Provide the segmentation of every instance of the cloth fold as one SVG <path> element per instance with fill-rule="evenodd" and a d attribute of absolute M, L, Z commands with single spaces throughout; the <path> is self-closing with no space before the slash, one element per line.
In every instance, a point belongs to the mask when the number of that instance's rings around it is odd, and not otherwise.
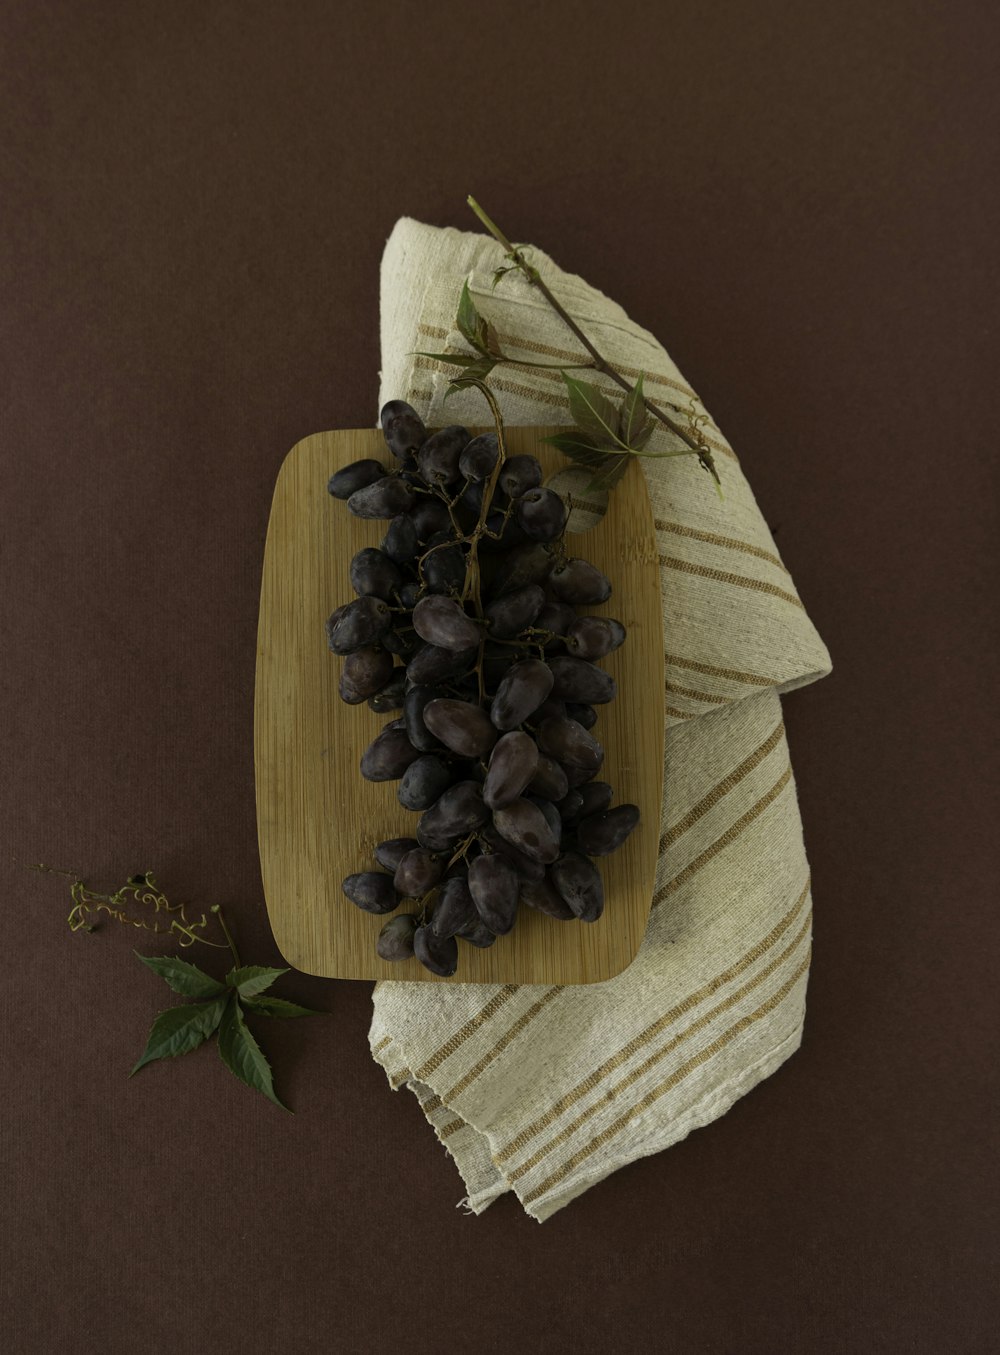
<path fill-rule="evenodd" d="M 779 695 L 829 673 L 831 662 L 779 555 L 733 450 L 658 341 L 602 294 L 533 248 L 531 261 L 601 352 L 626 376 L 644 372 L 646 392 L 704 431 L 723 481 L 722 500 L 692 457 L 643 460 L 656 525 L 665 636 L 665 789 L 659 858 L 650 921 L 638 957 L 624 973 L 603 984 L 579 986 L 377 984 L 370 1045 L 394 1088 L 409 1087 L 466 1182 L 465 1206 L 477 1214 L 509 1189 L 539 1222 L 624 1164 L 660 1151 L 717 1117 L 794 1052 L 801 1040 L 810 952 L 812 896 Z M 381 402 L 407 398 L 430 426 L 484 422 L 479 393 L 459 392 L 443 403 L 450 371 L 417 351 L 465 347 L 452 322 L 463 280 L 511 355 L 570 362 L 582 358 L 572 334 L 520 274 L 508 273 L 494 292 L 491 281 L 503 249 L 488 236 L 426 226 L 405 217 L 397 223 L 384 252 L 381 277 Z M 508 424 L 571 423 L 559 371 L 502 366 L 489 377 Z M 658 427 L 650 447 L 666 450 L 676 439 Z"/>

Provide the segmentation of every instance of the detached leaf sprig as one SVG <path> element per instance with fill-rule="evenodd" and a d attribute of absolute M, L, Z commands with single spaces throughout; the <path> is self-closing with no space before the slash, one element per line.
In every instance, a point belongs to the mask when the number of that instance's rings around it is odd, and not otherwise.
<path fill-rule="evenodd" d="M 290 969 L 243 964 L 219 904 L 210 909 L 225 939 L 219 943 L 202 934 L 209 922 L 204 912 L 199 921 L 189 921 L 182 904 L 169 904 L 150 871 L 133 876 L 112 895 L 90 890 L 76 873 L 39 865 L 32 869 L 71 877 L 72 908 L 67 920 L 72 931 L 96 931 L 98 924 L 90 919 L 97 914 L 159 934 L 177 934 L 183 948 L 197 943 L 230 951 L 234 963 L 221 981 L 179 956 L 146 956 L 135 952 L 140 961 L 178 994 L 197 1001 L 168 1008 L 155 1018 L 143 1053 L 130 1071 L 129 1077 L 151 1062 L 190 1053 L 216 1033 L 221 1060 L 236 1077 L 283 1109 L 288 1110 L 275 1091 L 271 1066 L 246 1022 L 246 1015 L 288 1019 L 321 1013 L 268 993 L 269 988 Z M 163 926 L 160 919 L 169 918 L 169 925 Z"/>
<path fill-rule="evenodd" d="M 643 390 L 643 373 L 633 384 L 604 357 L 555 296 L 520 246 L 513 244 L 471 195 L 467 203 L 489 232 L 504 246 L 506 263 L 494 271 L 493 287 L 509 272 L 517 270 L 537 289 L 582 345 L 590 358 L 577 364 L 535 362 L 505 354 L 493 324 L 477 310 L 466 281 L 462 287 L 455 324 L 473 353 L 420 352 L 425 356 L 461 369 L 449 386 L 449 392 L 484 382 L 498 364 L 559 370 L 567 389 L 575 431 L 547 439 L 570 459 L 595 471 L 589 489 L 610 490 L 622 476 L 632 455 L 664 457 L 695 455 L 721 492 L 721 482 L 710 447 L 695 417 L 686 428 L 650 399 Z M 569 374 L 585 370 L 599 371 L 621 387 L 625 395 L 618 406 L 596 386 Z M 655 452 L 646 448 L 657 422 L 681 440 L 684 447 Z"/>

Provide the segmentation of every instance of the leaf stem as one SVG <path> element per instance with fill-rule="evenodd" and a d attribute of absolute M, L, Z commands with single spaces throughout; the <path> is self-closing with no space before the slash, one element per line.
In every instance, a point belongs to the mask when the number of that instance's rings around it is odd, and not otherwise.
<path fill-rule="evenodd" d="M 535 369 L 556 370 L 561 371 L 572 370 L 595 370 L 595 362 L 575 363 L 553 363 L 535 362 L 516 359 L 504 354 L 502 360 L 505 364 Z"/>
<path fill-rule="evenodd" d="M 624 390 L 629 391 L 632 385 L 602 355 L 554 295 L 539 273 L 510 241 L 471 195 L 467 199 L 468 205 L 494 238 L 503 245 L 513 263 L 540 292 L 549 304 L 591 356 L 595 368 L 618 384 Z M 683 441 L 689 449 L 697 455 L 702 466 L 710 473 L 717 484 L 721 483 L 710 449 L 669 416 L 648 397 L 644 397 L 645 407 L 667 428 Z"/>
<path fill-rule="evenodd" d="M 225 920 L 221 905 L 216 904 L 211 906 L 211 912 L 217 916 L 225 938 L 233 957 L 235 967 L 239 968 L 241 965 L 241 960 L 232 935 L 229 930 Z"/>

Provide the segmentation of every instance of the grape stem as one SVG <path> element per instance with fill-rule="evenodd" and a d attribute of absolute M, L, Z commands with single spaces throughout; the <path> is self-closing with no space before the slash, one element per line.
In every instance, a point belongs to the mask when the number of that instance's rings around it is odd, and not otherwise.
<path fill-rule="evenodd" d="M 492 236 L 503 246 L 510 261 L 541 294 L 591 356 L 593 368 L 605 375 L 627 392 L 632 389 L 631 383 L 607 361 L 551 291 L 536 268 L 530 264 L 520 248 L 512 243 L 471 194 L 467 199 L 468 205 Z M 710 448 L 673 419 L 648 397 L 644 397 L 645 408 L 669 430 L 682 440 L 691 451 L 698 456 L 700 464 L 711 474 L 717 485 L 721 483 Z"/>
<path fill-rule="evenodd" d="M 486 522 L 499 476 L 506 458 L 503 424 L 499 406 L 491 390 L 483 382 L 473 382 L 483 394 L 489 404 L 494 421 L 497 439 L 498 455 L 483 494 L 478 522 L 467 538 L 469 549 L 465 582 L 462 598 L 463 603 L 471 601 L 477 618 L 482 622 L 484 615 L 481 593 L 481 574 L 478 553 L 479 540 L 487 533 Z M 483 668 L 486 636 L 485 626 L 481 633 L 476 670 L 480 703 L 486 696 Z"/>

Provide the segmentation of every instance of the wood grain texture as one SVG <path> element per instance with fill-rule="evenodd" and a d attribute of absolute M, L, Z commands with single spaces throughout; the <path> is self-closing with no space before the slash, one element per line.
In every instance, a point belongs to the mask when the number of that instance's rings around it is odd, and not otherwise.
<path fill-rule="evenodd" d="M 373 946 L 385 919 L 360 911 L 343 896 L 340 883 L 346 874 L 375 867 L 373 848 L 381 839 L 412 833 L 417 816 L 399 806 L 396 782 L 368 783 L 360 776 L 358 759 L 388 718 L 341 702 L 336 689 L 343 661 L 327 649 L 324 624 L 329 612 L 352 596 L 348 562 L 361 547 L 379 544 L 386 524 L 355 518 L 325 491 L 332 472 L 360 457 L 385 457 L 385 445 L 377 429 L 318 433 L 298 443 L 286 457 L 276 484 L 265 549 L 259 621 L 255 713 L 255 757 L 259 846 L 265 897 L 277 945 L 288 963 L 304 972 L 328 977 L 442 982 L 587 983 L 608 979 L 628 967 L 642 940 L 652 897 L 662 788 L 664 699 L 663 638 L 654 530 L 642 471 L 633 463 L 612 496 L 609 512 L 596 529 L 566 538 L 569 551 L 594 561 L 613 581 L 610 603 L 584 610 L 616 616 L 628 627 L 628 640 L 602 663 L 619 681 L 619 698 L 600 709 L 595 732 L 607 750 L 601 777 L 615 786 L 615 803 L 635 801 L 643 813 L 639 826 L 619 851 L 599 862 L 608 902 L 597 924 L 561 923 L 522 906 L 514 931 L 484 951 L 460 942 L 459 972 L 451 980 L 438 979 L 413 960 L 393 965 L 379 959 Z M 539 442 L 547 428 L 507 429 L 508 453 L 533 452 L 549 476 L 566 465 L 559 453 Z"/>

